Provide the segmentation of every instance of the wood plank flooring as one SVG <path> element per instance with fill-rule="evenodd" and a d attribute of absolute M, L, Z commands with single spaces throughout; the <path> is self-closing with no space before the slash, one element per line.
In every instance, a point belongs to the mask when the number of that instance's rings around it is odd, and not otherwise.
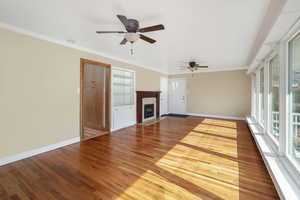
<path fill-rule="evenodd" d="M 184 118 L 168 117 L 158 123 L 147 126 L 134 126 L 106 135 L 68 146 L 0 167 L 0 200 L 34 199 L 51 200 L 57 199 L 62 200 L 120 199 L 129 200 L 134 199 L 141 200 L 162 199 L 174 200 L 221 199 L 262 200 L 279 199 L 272 182 L 248 129 L 245 121 L 231 121 L 193 117 Z"/>

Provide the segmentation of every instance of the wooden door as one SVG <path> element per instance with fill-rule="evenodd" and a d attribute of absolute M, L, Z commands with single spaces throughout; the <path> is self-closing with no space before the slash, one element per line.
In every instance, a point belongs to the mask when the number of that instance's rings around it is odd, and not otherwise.
<path fill-rule="evenodd" d="M 110 70 L 111 70 L 109 65 L 83 59 L 81 61 L 81 126 L 81 138 L 85 139 L 100 135 L 110 130 Z"/>

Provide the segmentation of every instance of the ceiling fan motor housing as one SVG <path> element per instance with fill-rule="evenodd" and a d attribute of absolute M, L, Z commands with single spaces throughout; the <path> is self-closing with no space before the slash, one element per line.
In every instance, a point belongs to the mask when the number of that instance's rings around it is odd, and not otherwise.
<path fill-rule="evenodd" d="M 128 19 L 127 22 L 126 27 L 125 27 L 128 32 L 132 33 L 136 33 L 139 28 L 139 22 L 137 20 L 133 19 Z"/>
<path fill-rule="evenodd" d="M 196 66 L 196 62 L 194 61 L 190 61 L 189 64 L 190 67 L 192 68 Z"/>

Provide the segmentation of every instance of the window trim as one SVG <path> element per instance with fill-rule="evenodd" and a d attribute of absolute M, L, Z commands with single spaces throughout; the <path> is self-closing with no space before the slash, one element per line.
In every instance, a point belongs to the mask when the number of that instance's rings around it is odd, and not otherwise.
<path fill-rule="evenodd" d="M 263 71 L 264 80 L 263 84 L 264 84 L 263 88 L 264 88 L 262 96 L 263 96 L 264 111 L 266 110 L 265 103 L 265 80 L 266 82 L 265 73 L 265 67 L 263 63 L 261 66 L 257 68 L 258 73 L 259 77 L 259 82 L 258 87 L 259 85 L 258 92 L 259 90 L 258 95 L 259 93 L 258 98 L 258 113 L 259 117 L 258 118 L 258 122 L 262 129 L 265 130 L 266 126 L 266 122 L 265 113 L 262 113 L 261 106 L 261 102 L 262 104 L 260 96 L 261 82 L 261 71 Z M 263 119 L 263 124 L 262 122 Z"/>
<path fill-rule="evenodd" d="M 288 86 L 289 76 L 288 72 L 289 68 L 288 64 L 289 52 L 289 42 L 297 36 L 300 32 L 300 18 L 291 28 L 281 39 L 274 47 L 270 53 L 266 55 L 262 63 L 264 62 L 265 72 L 265 103 L 265 116 L 266 126 L 263 132 L 264 142 L 268 145 L 274 150 L 272 154 L 267 156 L 272 157 L 280 161 L 279 165 L 283 167 L 277 170 L 280 170 L 273 173 L 283 173 L 288 174 L 291 178 L 291 182 L 287 182 L 294 187 L 294 191 L 298 194 L 300 190 L 300 173 L 299 164 L 295 164 L 296 161 L 290 157 L 287 150 L 289 142 L 288 140 L 289 136 L 288 118 L 289 106 Z M 269 65 L 270 61 L 277 53 L 279 57 L 280 67 L 280 87 L 279 91 L 280 91 L 279 97 L 280 101 L 279 103 L 280 121 L 279 140 L 277 145 L 268 132 L 269 128 L 270 114 L 271 114 L 270 109 L 269 80 L 270 76 L 269 71 Z M 256 115 L 252 115 L 253 118 L 251 123 L 250 130 L 252 125 L 258 129 L 260 128 L 260 125 L 258 124 Z M 281 177 L 275 177 L 275 182 L 281 182 Z M 251 76 L 256 73 L 257 68 L 252 71 Z M 287 187 L 283 183 L 283 186 L 278 186 L 282 189 Z"/>
<path fill-rule="evenodd" d="M 253 74 L 251 74 L 251 106 L 252 104 L 251 110 L 251 114 L 252 118 L 256 120 L 256 94 L 257 96 L 256 91 L 256 76 L 253 72 Z"/>
<path fill-rule="evenodd" d="M 260 71 L 258 70 L 256 70 L 255 75 L 255 82 L 256 98 L 255 96 L 256 100 L 255 102 L 256 106 L 256 113 L 255 117 L 258 119 L 256 120 L 259 125 L 260 123 L 260 101 L 259 97 L 260 91 Z"/>
<path fill-rule="evenodd" d="M 291 104 L 290 99 L 291 101 L 291 98 L 288 91 L 289 91 L 289 75 L 290 71 L 289 66 L 289 43 L 296 37 L 300 34 L 300 25 L 299 27 L 296 31 L 288 33 L 289 37 L 286 37 L 284 42 L 282 44 L 282 49 L 284 49 L 283 54 L 282 53 L 284 60 L 284 76 L 285 80 L 284 81 L 286 85 L 285 90 L 284 88 L 285 100 L 285 105 L 283 105 L 286 109 L 284 114 L 285 116 L 285 124 L 286 122 L 285 133 L 286 133 L 284 138 L 282 152 L 283 156 L 287 159 L 284 160 L 287 162 L 283 162 L 284 165 L 289 171 L 293 176 L 294 180 L 300 187 L 300 168 L 297 168 L 300 164 L 295 161 L 289 153 L 288 149 L 290 144 L 289 140 L 290 136 L 290 132 L 289 119 L 290 117 L 288 113 L 290 109 Z"/>

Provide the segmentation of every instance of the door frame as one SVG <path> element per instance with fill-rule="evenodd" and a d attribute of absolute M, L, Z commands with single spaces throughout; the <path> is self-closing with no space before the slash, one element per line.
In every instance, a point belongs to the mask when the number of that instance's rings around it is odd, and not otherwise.
<path fill-rule="evenodd" d="M 84 65 L 87 64 L 91 64 L 96 65 L 100 67 L 104 67 L 108 68 L 108 89 L 109 87 L 108 96 L 109 94 L 108 99 L 108 132 L 110 132 L 111 128 L 111 65 L 109 64 L 104 63 L 87 59 L 81 58 L 80 59 L 80 139 L 83 140 L 83 103 L 84 85 Z"/>
<path fill-rule="evenodd" d="M 169 96 L 168 95 L 169 103 L 169 113 L 173 113 L 172 110 L 173 109 L 171 109 L 173 105 L 172 105 L 171 101 L 172 101 L 171 99 L 173 98 L 170 98 L 170 93 L 171 95 L 172 91 L 170 87 L 171 87 L 171 82 L 174 80 L 184 80 L 185 82 L 185 89 L 184 93 L 185 97 L 185 104 L 184 109 L 185 107 L 185 113 L 183 113 L 184 114 L 187 114 L 187 79 L 185 78 L 169 78 L 169 86 L 168 90 Z M 182 113 L 174 113 L 175 114 L 182 114 Z"/>

